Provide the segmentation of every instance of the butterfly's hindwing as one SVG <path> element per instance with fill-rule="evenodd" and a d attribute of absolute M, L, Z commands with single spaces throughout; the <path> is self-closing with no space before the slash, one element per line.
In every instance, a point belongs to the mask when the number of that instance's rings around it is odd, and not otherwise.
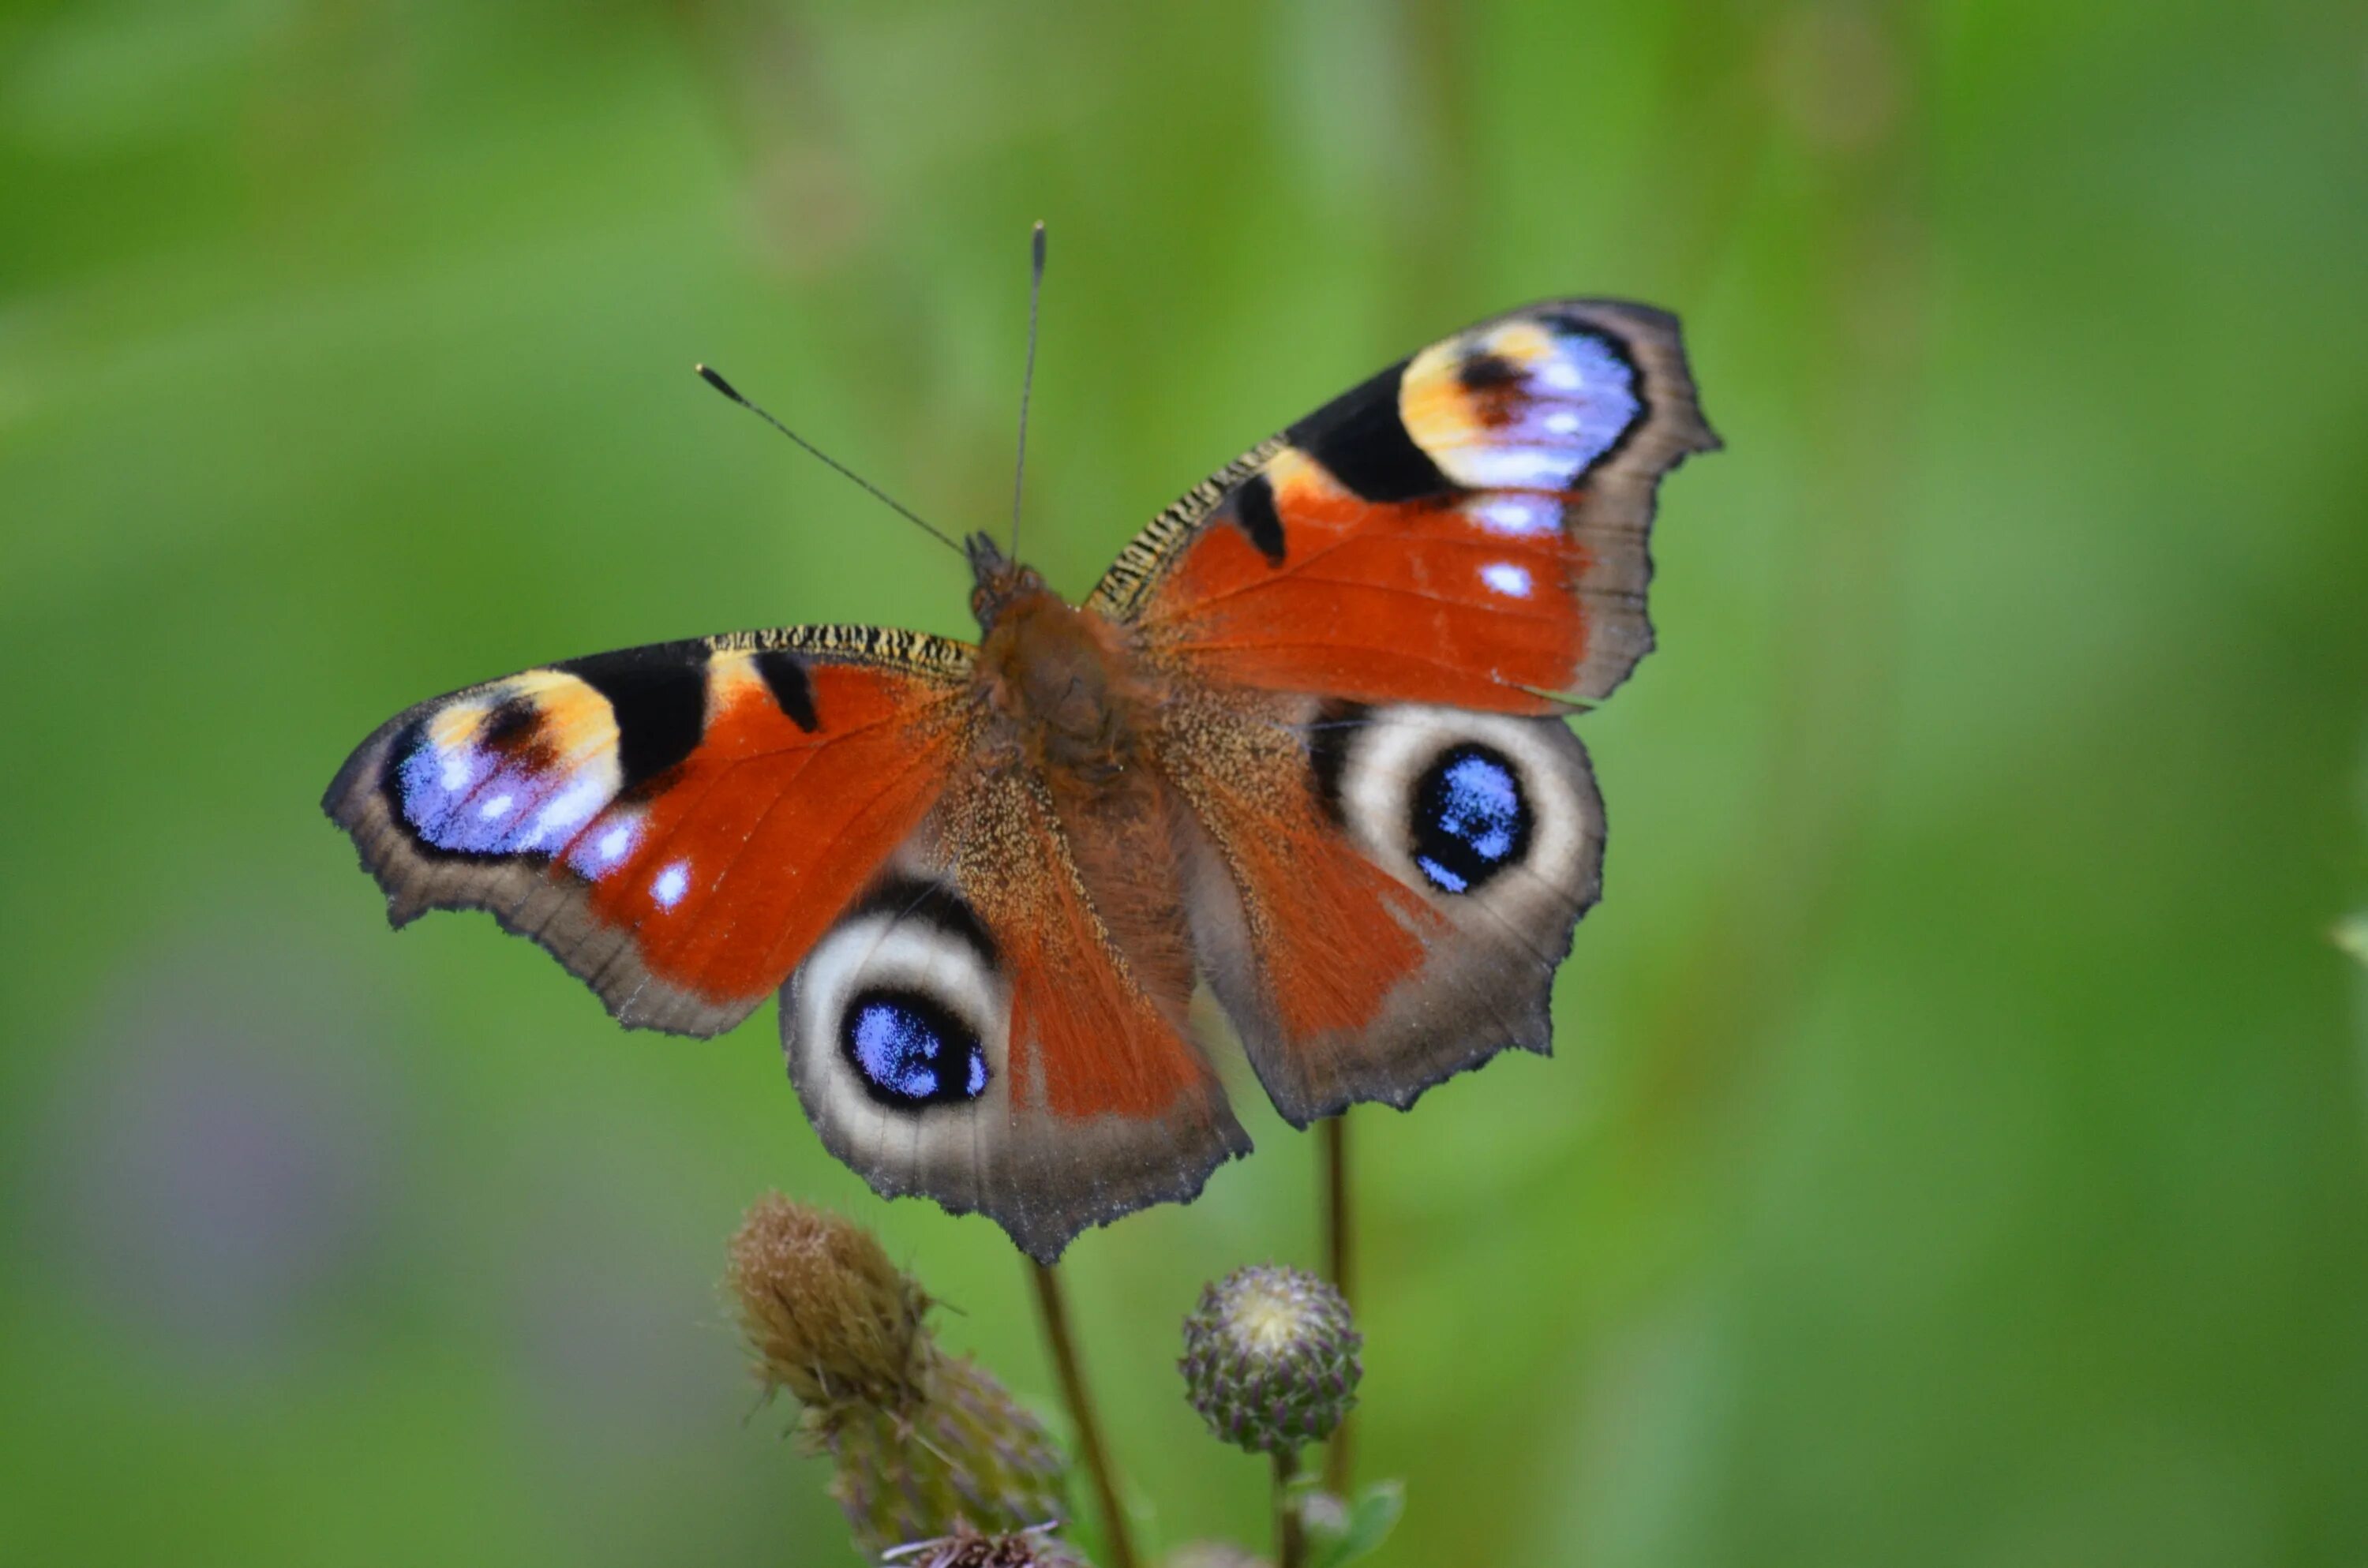
<path fill-rule="evenodd" d="M 926 1194 L 953 1211 L 985 1211 L 1037 1259 L 1050 1264 L 1079 1231 L 1155 1202 L 1190 1200 L 1216 1165 L 1249 1148 L 1212 1070 L 1182 1024 L 1190 974 L 1170 972 L 1135 938 L 1129 952 L 1120 897 L 1095 902 L 1053 803 L 1025 774 L 963 771 L 881 880 L 825 934 L 783 990 L 780 1022 L 789 1073 L 824 1143 L 884 1195 Z"/>
<path fill-rule="evenodd" d="M 1277 1108 L 1298 1126 L 1365 1099 L 1406 1106 L 1425 1088 L 1505 1049 L 1548 1050 L 1550 986 L 1578 918 L 1597 897 L 1603 837 L 1600 803 L 1583 747 L 1562 721 L 1407 705 L 1367 706 L 1295 698 L 1197 722 L 1201 733 L 1166 756 L 1206 833 L 1193 852 L 1192 927 L 1209 979 Z M 1221 722 L 1233 733 L 1212 741 L 1206 727 Z"/>

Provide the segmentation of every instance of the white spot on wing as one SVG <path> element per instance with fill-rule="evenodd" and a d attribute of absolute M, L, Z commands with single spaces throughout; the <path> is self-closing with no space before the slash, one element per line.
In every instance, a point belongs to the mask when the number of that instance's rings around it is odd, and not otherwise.
<path fill-rule="evenodd" d="M 506 791 L 482 803 L 480 810 L 481 816 L 489 821 L 498 818 L 507 812 L 515 803 L 515 796 Z"/>
<path fill-rule="evenodd" d="M 1488 587 L 1508 597 L 1525 597 L 1531 593 L 1532 583 L 1531 575 L 1526 568 L 1510 562 L 1493 562 L 1483 567 L 1480 575 Z"/>
<path fill-rule="evenodd" d="M 440 776 L 441 786 L 449 792 L 459 792 L 470 783 L 474 772 L 472 758 L 466 751 L 453 751 L 443 754 Z"/>
<path fill-rule="evenodd" d="M 677 904 L 688 890 L 688 861 L 677 861 L 664 868 L 654 881 L 651 889 L 652 897 L 660 907 L 670 910 Z"/>
<path fill-rule="evenodd" d="M 567 850 L 567 863 L 578 873 L 597 881 L 613 872 L 637 848 L 642 819 L 632 814 L 621 814 L 610 817 L 596 833 L 588 834 Z"/>
<path fill-rule="evenodd" d="M 1541 535 L 1557 530 L 1561 524 L 1561 506 L 1556 502 L 1542 497 L 1520 495 L 1489 496 L 1468 504 L 1465 511 L 1485 528 L 1495 533 L 1515 537 Z"/>

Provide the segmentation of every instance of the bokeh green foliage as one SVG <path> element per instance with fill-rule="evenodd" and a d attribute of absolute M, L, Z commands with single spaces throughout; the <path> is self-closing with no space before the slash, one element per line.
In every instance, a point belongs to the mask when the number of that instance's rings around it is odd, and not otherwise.
<path fill-rule="evenodd" d="M 2368 21 L 2356 7 L 2289 4 L 1200 5 L 51 0 L 0 14 L 0 1554 L 28 1562 L 830 1562 L 844 1544 L 822 1473 L 756 1419 L 714 1279 L 740 1208 L 772 1186 L 858 1213 L 962 1314 L 942 1332 L 1049 1405 L 1019 1262 L 991 1225 L 874 1199 L 821 1153 L 782 1078 L 768 1014 L 719 1042 L 623 1035 L 543 957 L 477 918 L 435 917 L 397 939 L 314 798 L 351 744 L 413 699 L 550 658 L 734 627 L 839 619 L 964 629 L 957 563 L 690 380 L 700 358 L 948 527 L 992 524 L 1006 506 L 1030 220 L 1053 227 L 1026 553 L 1078 592 L 1144 517 L 1221 461 L 1413 345 L 1528 297 L 1621 292 L 1679 309 L 1725 452 L 1668 483 L 1657 545 L 1660 653 L 1582 726 L 1613 825 L 1606 892 L 1560 983 L 1556 1060 L 1513 1060 L 1357 1124 L 1368 1261 L 1361 1454 L 1409 1485 L 1390 1562 L 1804 1565 L 2357 1562 L 2368 1550 L 2368 1202 L 2358 1077 L 2362 983 L 2326 932 L 2363 898 L 2362 723 L 2367 713 Z M 1233 1062 L 1258 1152 L 1203 1198 L 1084 1238 L 1069 1269 L 1117 1446 L 1170 1538 L 1261 1531 L 1258 1469 L 1206 1438 L 1175 1383 L 1173 1335 L 1201 1281 L 1259 1257 L 1314 1262 L 1312 1144 L 1278 1124 Z"/>

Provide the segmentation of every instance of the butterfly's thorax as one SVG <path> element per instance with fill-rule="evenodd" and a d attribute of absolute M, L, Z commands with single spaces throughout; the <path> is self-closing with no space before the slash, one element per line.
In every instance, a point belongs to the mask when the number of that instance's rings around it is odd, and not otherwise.
<path fill-rule="evenodd" d="M 1097 612 L 1070 606 L 1051 591 L 1040 588 L 1002 602 L 985 637 L 976 676 L 992 722 L 1004 730 L 1007 745 L 1058 788 L 1096 788 L 1126 769 L 1140 741 L 1153 690 L 1122 631 Z"/>

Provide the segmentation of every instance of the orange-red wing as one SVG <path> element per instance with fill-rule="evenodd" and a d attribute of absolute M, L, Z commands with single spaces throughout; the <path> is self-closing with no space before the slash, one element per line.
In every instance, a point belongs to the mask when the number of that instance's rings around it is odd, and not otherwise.
<path fill-rule="evenodd" d="M 1145 644 L 1214 683 L 1381 702 L 1414 701 L 1512 713 L 1547 713 L 1609 694 L 1649 647 L 1647 537 L 1658 478 L 1690 453 L 1716 446 L 1698 410 L 1674 318 L 1645 307 L 1608 301 L 1555 301 L 1512 312 L 1434 345 L 1359 387 L 1229 467 L 1164 513 L 1122 553 L 1090 601 L 1106 615 L 1139 625 Z"/>
<path fill-rule="evenodd" d="M 1157 783 L 1121 784 L 1117 799 L 1060 802 L 1041 778 L 1002 769 L 963 776 L 864 895 L 822 938 L 785 991 L 780 1022 L 791 1076 L 824 1143 L 886 1196 L 923 1193 L 955 1211 L 985 1211 L 1035 1258 L 1050 1264 L 1078 1231 L 1155 1202 L 1190 1200 L 1219 1163 L 1249 1148 L 1214 1075 L 1182 1023 L 1192 981 L 1177 865 Z M 1158 839 L 1163 854 L 1131 854 L 1128 838 Z"/>
<path fill-rule="evenodd" d="M 429 908 L 480 908 L 545 946 L 627 1025 L 708 1035 L 734 1024 L 775 989 L 929 810 L 953 770 L 970 649 L 916 635 L 853 628 L 803 628 L 657 645 L 525 672 L 422 704 L 384 725 L 356 751 L 329 790 L 324 809 L 352 835 L 400 926 Z"/>

